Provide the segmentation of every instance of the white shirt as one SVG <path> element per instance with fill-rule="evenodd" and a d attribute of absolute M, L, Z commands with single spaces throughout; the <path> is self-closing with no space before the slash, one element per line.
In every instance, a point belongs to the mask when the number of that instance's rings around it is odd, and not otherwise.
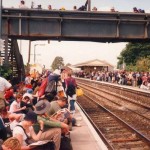
<path fill-rule="evenodd" d="M 31 84 L 31 77 L 28 77 L 28 75 L 25 79 L 25 84 Z"/>
<path fill-rule="evenodd" d="M 26 135 L 27 134 L 30 138 L 31 137 L 30 133 L 33 131 L 33 127 L 31 127 L 33 126 L 29 127 L 29 133 L 28 133 L 25 134 L 24 130 L 20 127 L 18 126 L 16 126 L 13 130 L 13 137 L 16 137 L 14 136 L 18 134 L 22 135 L 23 139 L 23 143 L 22 146 L 26 146 L 28 144 L 24 141 L 28 138 L 27 137 Z M 22 126 L 22 124 L 20 123 L 18 124 Z"/>
<path fill-rule="evenodd" d="M 149 87 L 142 84 L 141 83 L 140 89 L 147 90 L 149 89 Z"/>
<path fill-rule="evenodd" d="M 0 77 L 0 92 L 3 92 L 8 89 L 12 86 L 5 78 Z"/>
<path fill-rule="evenodd" d="M 17 109 L 21 108 L 20 107 L 20 102 L 18 103 L 14 100 L 10 106 L 9 112 L 13 113 L 14 112 L 17 110 L 14 110 L 14 106 L 17 106 Z"/>

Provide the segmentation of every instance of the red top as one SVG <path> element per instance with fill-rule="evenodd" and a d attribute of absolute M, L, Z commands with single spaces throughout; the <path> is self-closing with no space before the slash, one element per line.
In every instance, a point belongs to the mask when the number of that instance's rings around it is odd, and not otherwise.
<path fill-rule="evenodd" d="M 67 87 L 70 82 L 76 87 L 77 86 L 76 81 L 73 77 L 70 77 L 65 80 L 66 84 Z"/>
<path fill-rule="evenodd" d="M 13 96 L 13 91 L 11 90 L 7 90 L 5 93 L 5 99 L 8 99 Z"/>

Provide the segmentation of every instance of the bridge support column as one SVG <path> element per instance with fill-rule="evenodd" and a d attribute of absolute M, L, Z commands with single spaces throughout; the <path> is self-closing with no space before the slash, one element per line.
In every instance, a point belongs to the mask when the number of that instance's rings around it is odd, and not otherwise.
<path fill-rule="evenodd" d="M 0 40 L 2 37 L 2 0 L 0 0 Z"/>
<path fill-rule="evenodd" d="M 88 0 L 88 11 L 91 11 L 91 0 Z"/>
<path fill-rule="evenodd" d="M 4 47 L 5 51 L 5 55 L 4 62 L 4 66 L 9 66 L 8 53 L 8 37 L 6 35 L 5 40 L 5 49 Z"/>

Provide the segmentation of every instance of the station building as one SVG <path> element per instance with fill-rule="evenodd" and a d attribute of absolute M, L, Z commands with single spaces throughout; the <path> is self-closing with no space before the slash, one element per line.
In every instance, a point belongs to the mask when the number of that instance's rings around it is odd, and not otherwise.
<path fill-rule="evenodd" d="M 74 67 L 78 68 L 82 68 L 80 69 L 86 72 L 99 71 L 113 71 L 114 70 L 114 66 L 107 62 L 107 61 L 97 59 L 93 59 L 95 60 L 92 60 L 80 63 L 74 65 Z"/>

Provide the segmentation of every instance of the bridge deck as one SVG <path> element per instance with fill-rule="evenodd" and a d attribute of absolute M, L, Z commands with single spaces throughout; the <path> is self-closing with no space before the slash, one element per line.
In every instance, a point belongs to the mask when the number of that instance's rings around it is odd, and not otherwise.
<path fill-rule="evenodd" d="M 73 150 L 107 150 L 106 146 L 105 145 L 97 134 L 96 132 L 86 117 L 83 113 L 81 109 L 80 109 L 78 105 L 76 105 L 76 112 L 75 117 L 78 118 L 82 118 L 82 120 L 78 122 L 81 124 L 81 127 L 73 127 L 73 130 L 71 132 L 71 139 L 73 147 Z"/>
<path fill-rule="evenodd" d="M 150 14 L 146 13 L 136 13 L 114 12 L 115 13 L 109 12 L 103 12 L 99 11 L 95 12 L 89 11 L 57 11 L 53 10 L 51 11 L 47 10 L 27 9 L 17 9 L 3 8 L 2 13 L 2 35 L 17 39 L 40 40 L 55 40 L 62 41 L 60 40 L 79 41 L 84 41 L 107 42 L 111 42 L 132 41 L 136 41 L 141 40 L 146 41 L 150 40 Z"/>

